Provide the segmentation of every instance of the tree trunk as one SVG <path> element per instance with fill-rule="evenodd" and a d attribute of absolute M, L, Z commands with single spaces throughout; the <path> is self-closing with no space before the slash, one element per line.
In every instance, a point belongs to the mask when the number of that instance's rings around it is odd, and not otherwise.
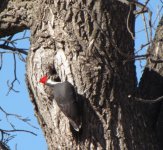
<path fill-rule="evenodd" d="M 50 150 L 59 149 L 109 149 L 122 150 L 126 149 L 131 150 L 158 150 L 158 144 L 154 130 L 145 124 L 147 119 L 140 113 L 144 108 L 138 109 L 137 105 L 129 95 L 135 92 L 137 83 L 134 62 L 130 60 L 134 57 L 134 42 L 132 38 L 134 34 L 134 16 L 130 7 L 119 2 L 111 0 L 96 1 L 92 0 L 40 0 L 34 2 L 28 1 L 19 3 L 15 2 L 9 3 L 8 8 L 12 4 L 16 6 L 20 5 L 19 8 L 22 12 L 16 12 L 20 15 L 18 20 L 13 23 L 18 31 L 28 28 L 31 28 L 31 46 L 27 60 L 27 83 L 31 99 L 35 107 L 35 113 L 43 130 L 47 142 Z M 78 133 L 74 132 L 70 127 L 68 120 L 54 102 L 51 89 L 39 83 L 39 79 L 46 74 L 52 77 L 59 76 L 59 80 L 63 81 L 67 80 L 73 84 L 78 94 L 78 98 L 82 101 L 81 110 L 82 108 L 82 130 Z M 3 32 L 8 29 L 2 21 L 0 28 Z M 11 34 L 17 32 L 12 29 Z M 23 24 L 21 29 L 19 24 Z"/>
<path fill-rule="evenodd" d="M 9 150 L 9 148 L 5 143 L 1 142 L 0 143 L 0 150 Z"/>
<path fill-rule="evenodd" d="M 158 26 L 155 37 L 153 41 L 152 45 L 148 50 L 149 58 L 147 59 L 147 63 L 138 89 L 139 93 L 139 96 L 146 99 L 155 99 L 162 96 L 163 94 L 163 58 L 162 60 L 163 52 L 163 40 L 162 42 L 163 36 L 163 16 Z M 156 131 L 159 141 L 159 143 L 161 147 L 161 149 L 163 149 L 163 145 L 162 141 L 163 137 L 163 108 L 162 101 L 155 103 L 145 103 L 141 105 L 141 110 L 143 110 L 144 117 L 146 121 L 146 124 Z"/>

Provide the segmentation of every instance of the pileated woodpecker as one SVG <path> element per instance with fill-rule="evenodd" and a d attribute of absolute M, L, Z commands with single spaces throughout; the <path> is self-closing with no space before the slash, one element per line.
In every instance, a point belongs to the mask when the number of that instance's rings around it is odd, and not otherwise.
<path fill-rule="evenodd" d="M 75 90 L 72 84 L 67 81 L 61 82 L 55 82 L 47 78 L 49 77 L 45 76 L 41 78 L 39 82 L 43 83 L 43 84 L 51 87 L 52 88 L 53 88 L 54 95 L 54 99 L 59 107 L 60 109 L 69 120 L 70 123 L 75 130 L 79 132 L 80 129 L 82 124 L 81 122 L 81 118 L 80 113 L 79 104 L 76 98 L 76 95 Z"/>

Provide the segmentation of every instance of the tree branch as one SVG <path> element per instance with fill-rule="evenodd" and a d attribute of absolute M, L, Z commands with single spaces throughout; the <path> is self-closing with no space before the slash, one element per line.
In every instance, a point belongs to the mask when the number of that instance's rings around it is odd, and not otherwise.
<path fill-rule="evenodd" d="M 133 0 L 116 0 L 122 3 L 127 4 L 129 7 L 129 5 L 133 5 L 133 4 L 142 9 L 138 10 L 136 10 L 135 9 L 134 14 L 138 14 L 147 12 L 150 10 L 146 7 L 147 6 L 137 1 Z"/>
<path fill-rule="evenodd" d="M 27 17 L 30 16 L 33 11 L 31 10 L 35 7 L 33 7 L 33 3 L 36 3 L 32 1 L 26 1 L 22 0 L 18 2 L 19 1 L 14 0 L 12 1 L 10 1 L 10 3 L 5 4 L 3 9 L 4 9 L 2 13 L 0 13 L 0 22 L 1 20 L 0 27 L 0 38 L 8 36 L 13 35 L 26 29 L 30 29 L 28 28 L 30 27 L 32 22 L 31 23 L 31 18 Z M 30 11 L 27 11 L 28 5 L 31 8 Z"/>
<path fill-rule="evenodd" d="M 30 126 L 36 129 L 39 129 L 33 125 L 29 122 L 31 120 L 27 118 L 23 118 L 22 116 L 16 114 L 12 114 L 7 112 L 1 107 L 0 106 L 0 111 L 2 111 L 5 115 L 8 123 L 13 127 L 15 126 L 10 122 L 8 117 L 11 116 L 15 117 L 21 121 L 25 122 L 26 123 Z"/>
<path fill-rule="evenodd" d="M 14 92 L 18 92 L 20 91 L 16 91 L 14 88 L 14 83 L 17 81 L 20 85 L 20 83 L 17 77 L 16 71 L 17 69 L 16 70 L 17 66 L 15 54 L 13 54 L 14 64 L 14 79 L 9 86 L 9 79 L 7 82 L 9 89 L 7 95 L 9 94 L 12 89 Z"/>
<path fill-rule="evenodd" d="M 8 132 L 6 133 L 11 132 L 26 132 L 36 136 L 38 135 L 34 133 L 34 132 L 26 130 L 14 129 L 16 130 L 8 130 L 0 129 L 0 132 Z"/>
<path fill-rule="evenodd" d="M 135 101 L 137 101 L 145 103 L 150 103 L 150 104 L 162 101 L 163 100 L 163 96 L 161 96 L 155 99 L 146 99 L 135 97 L 133 97 Z M 128 98 L 132 98 L 132 96 L 130 95 L 128 95 Z"/>
<path fill-rule="evenodd" d="M 7 50 L 15 51 L 26 55 L 28 54 L 28 52 L 24 50 L 29 50 L 27 49 L 16 48 L 6 45 L 2 44 L 1 43 L 0 48 Z"/>

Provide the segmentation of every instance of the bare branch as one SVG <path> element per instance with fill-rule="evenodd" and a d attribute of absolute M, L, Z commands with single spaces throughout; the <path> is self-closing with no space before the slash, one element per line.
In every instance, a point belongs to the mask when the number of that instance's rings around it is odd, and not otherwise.
<path fill-rule="evenodd" d="M 0 71 L 2 69 L 3 63 L 3 53 L 0 53 Z"/>
<path fill-rule="evenodd" d="M 21 41 L 22 40 L 29 39 L 29 37 L 22 37 L 24 38 L 19 38 L 12 40 L 12 42 Z"/>
<path fill-rule="evenodd" d="M 0 129 L 0 132 L 7 132 L 5 133 L 14 132 L 26 132 L 36 136 L 38 135 L 34 133 L 34 132 L 26 130 L 14 129 L 16 130 L 10 130 Z"/>
<path fill-rule="evenodd" d="M 30 123 L 30 119 L 26 118 L 23 118 L 22 116 L 15 114 L 8 113 L 1 107 L 0 106 L 0 111 L 2 111 L 4 113 L 9 124 L 13 127 L 14 125 L 10 122 L 8 117 L 11 116 L 15 117 L 21 121 L 25 122 L 27 124 L 32 127 L 36 129 L 39 129 Z"/>
<path fill-rule="evenodd" d="M 1 131 L 0 130 L 1 134 L 1 140 L 0 141 L 6 144 L 15 137 L 15 135 L 11 135 L 5 132 Z"/>
<path fill-rule="evenodd" d="M 144 24 L 145 30 L 147 40 L 148 44 L 150 42 L 148 32 L 146 21 L 145 15 L 143 13 L 142 15 Z"/>
<path fill-rule="evenodd" d="M 133 13 L 137 14 L 141 14 L 142 13 L 149 12 L 149 7 L 148 9 L 147 5 L 149 1 L 150 0 L 146 0 L 145 4 L 139 3 L 136 4 L 137 6 L 141 8 L 141 9 L 137 11 L 137 10 Z"/>
<path fill-rule="evenodd" d="M 4 41 L 3 45 L 7 45 L 8 47 L 9 41 L 11 41 L 11 39 L 12 39 L 14 35 L 10 36 L 9 36 L 7 40 Z"/>
<path fill-rule="evenodd" d="M 138 52 L 140 51 L 145 47 L 149 45 L 151 43 L 145 43 L 147 44 L 143 44 L 139 47 L 141 48 L 134 53 L 136 54 L 140 53 Z"/>
<path fill-rule="evenodd" d="M 154 21 L 152 25 L 153 26 L 154 26 L 157 20 L 158 19 L 163 8 L 163 5 L 158 11 L 158 12 Z"/>
<path fill-rule="evenodd" d="M 151 26 L 153 28 L 156 23 L 157 19 L 158 19 L 161 12 L 163 8 L 163 5 L 159 10 L 154 21 Z M 145 31 L 145 29 L 142 29 L 135 32 L 136 33 L 137 33 Z M 151 27 L 149 26 L 146 28 L 149 29 Z M 154 30 L 156 30 L 155 27 Z"/>
<path fill-rule="evenodd" d="M 134 35 L 130 29 L 129 26 L 129 21 L 131 13 L 132 7 L 132 5 L 130 5 L 130 9 L 127 17 L 127 28 L 133 40 L 135 39 Z"/>
<path fill-rule="evenodd" d="M 123 64 L 125 64 L 127 62 L 135 60 L 140 60 L 147 59 L 147 57 L 151 56 L 148 54 L 144 54 L 146 55 L 138 55 L 130 57 L 128 57 L 125 61 L 124 59 Z"/>
<path fill-rule="evenodd" d="M 135 101 L 137 101 L 145 103 L 150 103 L 150 104 L 162 101 L 163 100 L 163 96 L 159 97 L 155 99 L 145 99 L 141 98 L 133 97 Z M 128 95 L 128 98 L 132 98 L 132 96 L 130 95 Z"/>
<path fill-rule="evenodd" d="M 29 49 L 24 49 L 13 47 L 6 45 L 2 44 L 1 43 L 0 48 L 7 50 L 15 51 L 26 55 L 28 54 L 28 52 L 24 50 L 28 50 Z"/>
<path fill-rule="evenodd" d="M 26 63 L 26 58 L 24 58 L 24 56 L 22 54 L 18 53 L 18 56 L 20 60 Z"/>
<path fill-rule="evenodd" d="M 8 39 L 0 39 L 0 41 L 4 41 L 4 43 L 0 45 L 0 48 L 7 50 L 15 51 L 26 55 L 29 53 L 25 50 L 29 50 L 28 49 L 22 48 L 18 48 L 14 45 L 17 44 L 14 42 L 21 40 L 29 38 L 30 37 L 25 37 L 25 33 L 27 32 L 25 32 L 22 38 L 18 38 L 13 40 L 12 39 L 14 35 L 8 37 Z M 8 45 L 11 44 L 12 46 L 12 47 Z"/>
<path fill-rule="evenodd" d="M 129 7 L 129 5 L 133 5 L 133 4 L 142 9 L 138 10 L 136 10 L 132 13 L 137 14 L 148 12 L 148 8 L 146 7 L 147 6 L 139 2 L 134 0 L 129 0 L 131 1 L 127 0 L 116 0 L 122 3 L 127 4 Z"/>
<path fill-rule="evenodd" d="M 17 68 L 16 58 L 15 54 L 13 54 L 14 64 L 14 79 L 9 85 L 9 81 L 8 79 L 7 84 L 9 88 L 9 89 L 7 93 L 7 96 L 9 94 L 12 89 L 14 92 L 20 92 L 14 89 L 14 84 L 16 81 L 20 84 L 19 80 L 18 80 L 16 72 Z"/>
<path fill-rule="evenodd" d="M 37 134 L 31 131 L 27 130 L 17 129 L 13 128 L 13 130 L 9 130 L 3 129 L 0 128 L 1 138 L 0 142 L 4 143 L 7 147 L 7 143 L 12 139 L 16 136 L 15 135 L 11 135 L 12 132 L 24 132 L 29 133 L 33 135 L 37 136 Z M 37 128 L 35 127 L 28 122 L 31 121 L 27 118 L 23 118 L 20 116 L 16 114 L 7 113 L 2 107 L 0 107 L 0 111 L 2 111 L 6 116 L 6 118 L 9 124 L 13 127 L 15 126 L 11 123 L 9 121 L 8 117 L 11 116 L 15 117 L 20 120 L 26 123 L 34 128 Z"/>
<path fill-rule="evenodd" d="M 150 40 L 150 44 L 152 41 L 152 12 L 150 11 L 148 11 L 148 18 L 149 30 Z M 146 25 L 146 27 L 147 27 L 147 26 Z M 150 46 L 150 45 L 149 44 L 149 46 Z"/>
<path fill-rule="evenodd" d="M 27 49 L 21 48 L 17 48 L 16 45 L 17 44 L 16 41 L 23 40 L 23 39 L 27 39 L 29 37 L 25 37 L 26 33 L 25 31 L 22 38 L 13 39 L 15 40 L 12 39 L 14 35 L 10 36 L 6 39 L 0 39 L 1 43 L 2 43 L 4 44 L 0 44 L 0 49 L 4 49 L 0 51 L 0 70 L 1 70 L 3 63 L 3 54 L 5 53 L 9 53 L 10 51 L 13 55 L 14 65 L 14 78 L 12 82 L 10 83 L 8 79 L 7 84 L 9 88 L 7 94 L 7 95 L 9 94 L 11 90 L 15 92 L 20 92 L 14 89 L 14 85 L 16 81 L 19 83 L 20 83 L 17 77 L 16 71 L 17 69 L 16 54 L 17 54 L 19 59 L 24 62 L 26 62 L 26 58 L 22 55 L 26 55 L 29 53 L 25 50 L 29 50 Z M 6 52 L 4 51 L 7 50 Z"/>

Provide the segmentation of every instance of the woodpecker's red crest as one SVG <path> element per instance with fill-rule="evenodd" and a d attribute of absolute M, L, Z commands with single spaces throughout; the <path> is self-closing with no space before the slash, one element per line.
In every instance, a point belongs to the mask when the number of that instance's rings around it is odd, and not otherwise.
<path fill-rule="evenodd" d="M 47 76 L 43 76 L 40 80 L 39 82 L 45 84 L 47 82 L 48 78 Z"/>

